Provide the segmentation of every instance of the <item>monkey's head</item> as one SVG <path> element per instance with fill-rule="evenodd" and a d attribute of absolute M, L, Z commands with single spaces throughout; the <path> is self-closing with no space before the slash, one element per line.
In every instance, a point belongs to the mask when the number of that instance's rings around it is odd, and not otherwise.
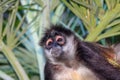
<path fill-rule="evenodd" d="M 46 30 L 44 35 L 40 42 L 40 45 L 44 48 L 45 54 L 47 59 L 52 62 L 66 60 L 73 59 L 75 58 L 75 54 L 76 48 L 75 49 L 77 42 L 76 44 L 74 33 L 70 30 L 60 26 L 52 26 L 50 29 Z"/>

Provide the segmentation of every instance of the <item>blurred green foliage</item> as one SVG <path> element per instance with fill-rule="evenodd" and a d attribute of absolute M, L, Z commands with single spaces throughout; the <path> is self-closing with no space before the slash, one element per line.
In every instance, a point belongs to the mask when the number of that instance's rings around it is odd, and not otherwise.
<path fill-rule="evenodd" d="M 68 28 L 75 32 L 78 37 L 82 40 L 94 42 L 99 42 L 104 45 L 118 43 L 120 40 L 120 0 L 50 0 L 0 0 L 0 80 L 2 79 L 11 80 L 45 80 L 43 79 L 44 75 L 43 72 L 44 62 L 45 64 L 44 56 L 42 50 L 42 49 L 38 44 L 43 32 L 46 27 L 48 28 L 50 24 L 51 23 L 55 25 L 58 24 L 63 25 L 63 26 Z"/>

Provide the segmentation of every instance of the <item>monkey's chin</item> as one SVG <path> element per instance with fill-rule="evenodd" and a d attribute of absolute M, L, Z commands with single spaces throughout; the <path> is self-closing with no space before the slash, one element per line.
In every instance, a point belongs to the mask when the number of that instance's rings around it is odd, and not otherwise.
<path fill-rule="evenodd" d="M 52 52 L 52 56 L 56 58 L 60 57 L 62 53 L 62 51 L 58 51 L 53 53 Z"/>

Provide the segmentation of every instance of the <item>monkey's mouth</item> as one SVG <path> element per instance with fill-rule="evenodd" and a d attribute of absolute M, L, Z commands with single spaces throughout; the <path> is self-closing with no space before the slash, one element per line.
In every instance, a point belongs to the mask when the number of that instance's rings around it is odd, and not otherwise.
<path fill-rule="evenodd" d="M 53 57 L 60 57 L 60 56 L 63 52 L 61 48 L 57 47 L 51 49 L 51 53 Z"/>

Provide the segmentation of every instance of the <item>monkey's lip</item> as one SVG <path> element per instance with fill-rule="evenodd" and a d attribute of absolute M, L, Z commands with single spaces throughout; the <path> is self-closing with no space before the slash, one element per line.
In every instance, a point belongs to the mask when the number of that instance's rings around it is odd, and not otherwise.
<path fill-rule="evenodd" d="M 59 57 L 62 53 L 62 51 L 58 51 L 51 54 L 53 55 L 51 56 L 55 57 Z"/>
<path fill-rule="evenodd" d="M 53 57 L 58 57 L 62 54 L 62 50 L 59 48 L 53 48 L 55 49 L 51 49 L 51 53 Z"/>

